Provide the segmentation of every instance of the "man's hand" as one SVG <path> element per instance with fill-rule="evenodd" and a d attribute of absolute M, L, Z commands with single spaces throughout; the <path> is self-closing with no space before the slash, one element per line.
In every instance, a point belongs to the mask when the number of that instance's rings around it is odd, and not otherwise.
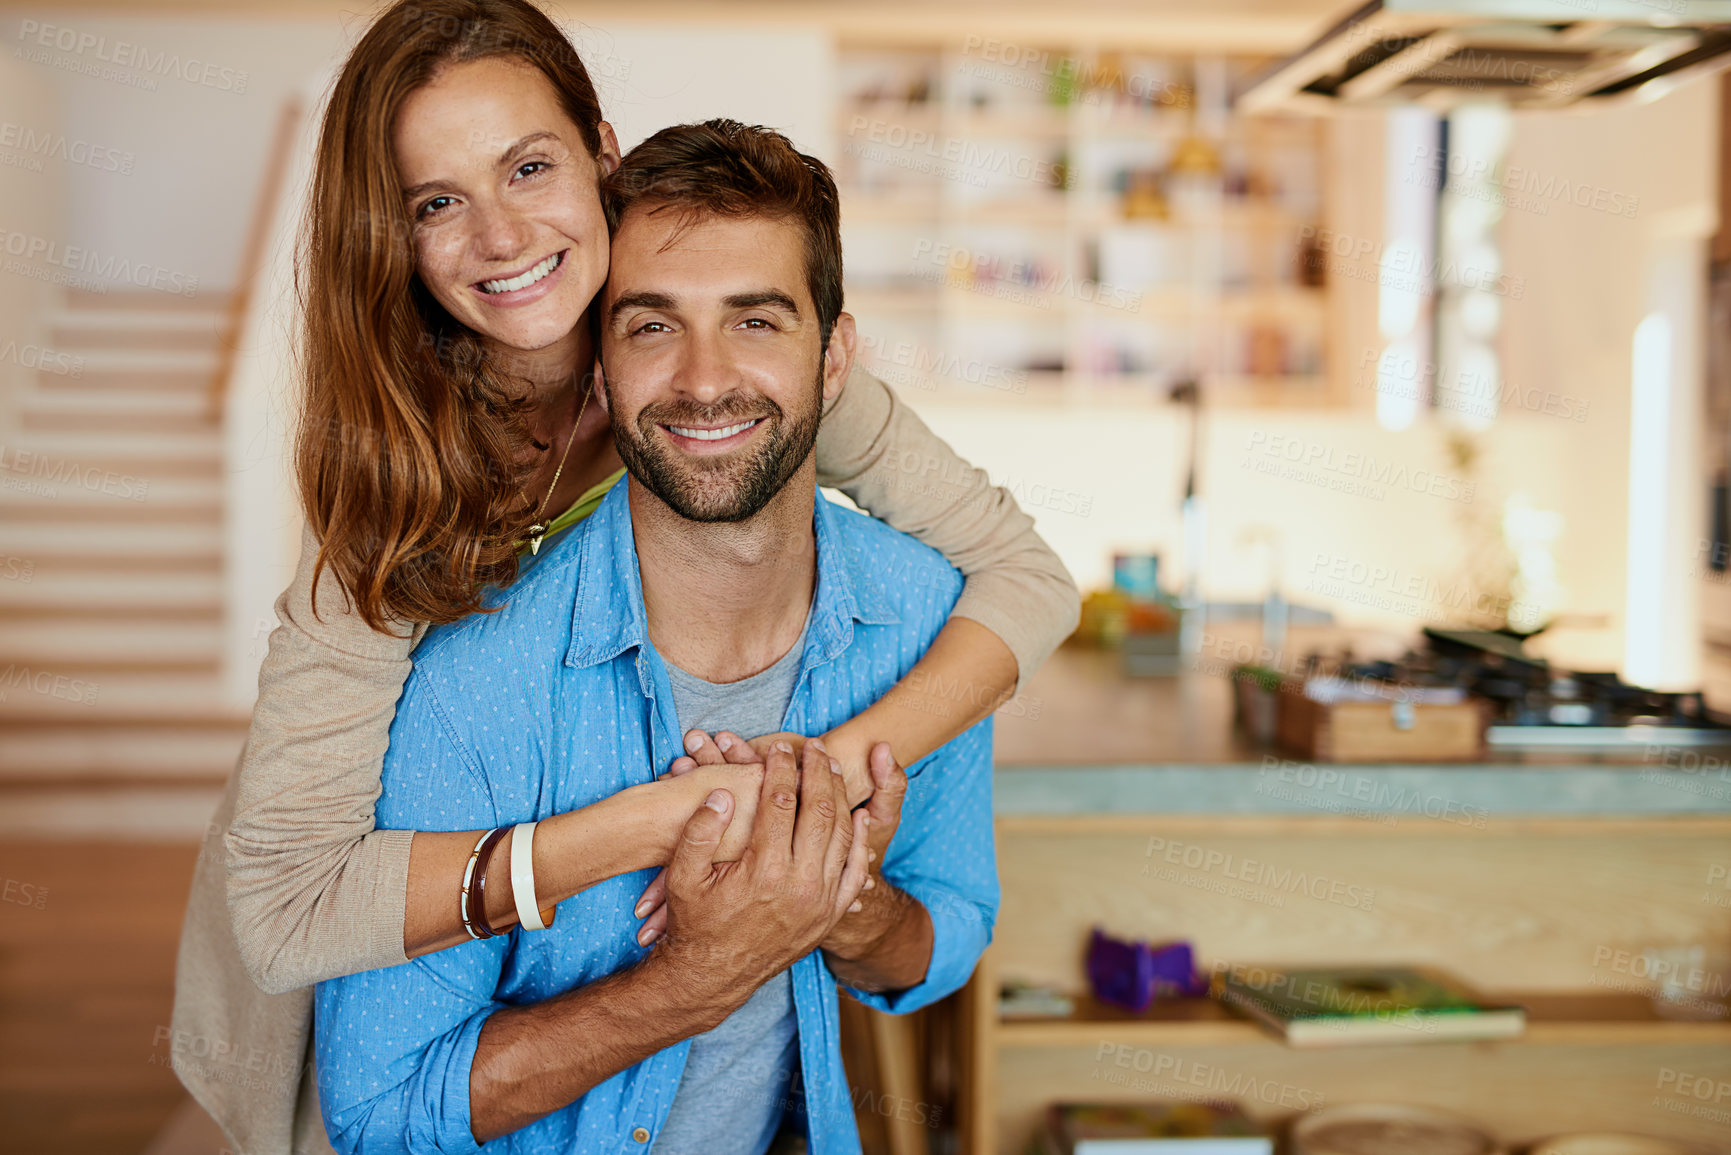
<path fill-rule="evenodd" d="M 897 830 L 907 790 L 907 775 L 895 762 L 889 744 L 880 742 L 872 748 L 868 762 L 875 790 L 864 809 L 870 821 L 867 828 L 868 860 L 873 866 L 857 908 L 840 919 L 822 943 L 831 970 L 841 980 L 859 989 L 876 991 L 904 989 L 923 981 L 931 958 L 932 932 L 930 917 L 919 902 L 884 879 L 881 873 L 889 846 Z"/>
<path fill-rule="evenodd" d="M 768 979 L 817 947 L 858 899 L 868 875 L 864 813 L 849 813 L 843 783 L 829 768 L 827 757 L 808 743 L 802 765 L 797 765 L 789 743 L 775 743 L 767 760 L 750 843 L 737 863 L 716 863 L 721 838 L 732 817 L 732 796 L 718 789 L 691 820 L 666 872 L 667 926 L 656 950 L 658 969 L 673 968 L 691 988 L 692 995 L 720 1021 Z"/>
<path fill-rule="evenodd" d="M 833 737 L 834 733 L 812 738 L 791 732 L 778 732 L 745 739 L 730 731 L 718 731 L 713 737 L 702 730 L 692 730 L 685 735 L 688 755 L 675 759 L 669 773 L 680 774 L 697 766 L 726 761 L 736 763 L 762 762 L 775 742 L 780 741 L 790 744 L 797 758 L 803 759 L 805 742 L 812 741 L 819 743 L 819 747 L 834 763 L 846 782 L 850 806 L 858 806 L 868 798 L 872 788 L 867 764 L 868 746 L 847 736 Z"/>

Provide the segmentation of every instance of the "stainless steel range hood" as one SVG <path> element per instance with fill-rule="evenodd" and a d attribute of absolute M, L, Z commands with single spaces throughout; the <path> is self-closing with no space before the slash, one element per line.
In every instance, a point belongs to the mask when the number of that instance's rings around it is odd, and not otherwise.
<path fill-rule="evenodd" d="M 1690 75 L 1731 65 L 1731 0 L 1372 0 L 1334 26 L 1313 44 L 1264 75 L 1238 101 L 1243 111 L 1326 111 L 1344 105 L 1424 104 L 1442 110 L 1470 101 L 1497 100 L 1518 108 L 1557 108 L 1581 102 L 1659 94 Z"/>

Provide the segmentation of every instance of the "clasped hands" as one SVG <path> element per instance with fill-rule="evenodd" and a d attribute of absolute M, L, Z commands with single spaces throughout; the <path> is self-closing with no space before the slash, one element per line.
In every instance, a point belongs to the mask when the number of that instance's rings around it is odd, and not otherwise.
<path fill-rule="evenodd" d="M 644 922 L 637 939 L 642 946 L 681 935 L 680 903 L 669 904 L 669 888 L 686 884 L 688 892 L 713 909 L 721 892 L 758 890 L 757 900 L 735 914 L 742 916 L 778 891 L 798 902 L 804 890 L 833 891 L 834 908 L 814 942 L 804 943 L 790 961 L 816 947 L 848 956 L 865 948 L 881 929 L 881 910 L 866 910 L 891 887 L 880 887 L 882 861 L 899 822 L 908 782 L 886 742 L 874 745 L 866 758 L 870 795 L 856 811 L 849 804 L 866 791 L 849 783 L 822 740 L 783 732 L 747 740 L 724 730 L 712 736 L 696 729 L 686 735 L 687 756 L 676 759 L 663 779 L 680 778 L 682 786 L 711 785 L 708 801 L 692 819 L 669 867 L 658 874 L 634 909 Z M 701 913 L 687 909 L 683 921 L 708 921 Z M 825 857 L 839 852 L 836 870 L 825 869 Z M 786 934 L 790 928 L 764 926 L 765 934 Z M 713 844 L 692 846 L 694 835 Z"/>

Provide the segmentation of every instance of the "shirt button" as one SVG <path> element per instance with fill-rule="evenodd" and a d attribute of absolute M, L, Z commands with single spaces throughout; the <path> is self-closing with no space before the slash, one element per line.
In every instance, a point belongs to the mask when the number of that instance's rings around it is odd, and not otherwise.
<path fill-rule="evenodd" d="M 650 1137 L 650 1133 L 647 1128 L 639 1127 L 635 1128 L 632 1132 L 632 1139 L 638 1143 L 647 1143 Z"/>

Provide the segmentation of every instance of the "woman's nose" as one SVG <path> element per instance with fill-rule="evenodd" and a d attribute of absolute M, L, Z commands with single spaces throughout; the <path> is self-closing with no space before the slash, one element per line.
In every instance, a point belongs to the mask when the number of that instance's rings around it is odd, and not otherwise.
<path fill-rule="evenodd" d="M 492 261 L 507 261 L 523 255 L 531 234 L 528 224 L 522 217 L 501 205 L 480 205 L 475 215 L 476 227 L 474 238 L 480 258 Z"/>

